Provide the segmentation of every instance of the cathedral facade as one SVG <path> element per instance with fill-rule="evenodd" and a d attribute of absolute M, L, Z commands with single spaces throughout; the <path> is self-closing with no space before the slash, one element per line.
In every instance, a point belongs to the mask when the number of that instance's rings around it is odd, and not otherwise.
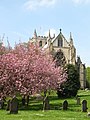
<path fill-rule="evenodd" d="M 80 81 L 81 89 L 85 89 L 86 87 L 86 71 L 85 64 L 82 64 L 80 57 L 77 57 L 76 59 L 76 49 L 74 45 L 73 40 L 71 33 L 70 34 L 69 40 L 66 39 L 62 33 L 61 29 L 60 28 L 60 32 L 56 37 L 54 33 L 53 37 L 51 37 L 50 33 L 50 29 L 49 32 L 48 36 L 38 36 L 35 29 L 34 34 L 34 36 L 28 41 L 30 42 L 34 42 L 38 44 L 39 46 L 40 47 L 47 52 L 48 51 L 52 54 L 61 53 L 59 59 L 63 59 L 61 60 L 65 63 L 63 64 L 70 64 L 77 65 L 78 67 Z M 63 58 L 62 56 L 63 54 Z M 62 63 L 61 64 L 62 66 Z"/>

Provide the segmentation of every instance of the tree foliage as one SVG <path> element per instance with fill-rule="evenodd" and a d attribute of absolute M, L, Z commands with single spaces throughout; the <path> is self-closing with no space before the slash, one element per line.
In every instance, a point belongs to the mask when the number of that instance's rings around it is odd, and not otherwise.
<path fill-rule="evenodd" d="M 60 67 L 55 67 L 55 63 L 53 60 L 51 55 L 47 53 L 46 53 L 40 49 L 37 45 L 31 44 L 26 45 L 22 44 L 20 44 L 16 46 L 14 50 L 9 51 L 9 53 L 1 55 L 0 56 L 0 92 L 1 96 L 4 95 L 12 95 L 17 93 L 15 92 L 19 92 L 22 94 L 32 94 L 50 89 L 56 89 L 58 85 L 65 81 L 67 76 L 66 72 Z"/>
<path fill-rule="evenodd" d="M 80 88 L 79 74 L 77 69 L 74 65 L 70 64 L 69 63 L 66 67 L 68 76 L 67 79 L 67 81 L 66 81 L 60 85 L 58 91 L 57 90 L 58 97 L 69 97 L 76 96 L 77 93 Z"/>

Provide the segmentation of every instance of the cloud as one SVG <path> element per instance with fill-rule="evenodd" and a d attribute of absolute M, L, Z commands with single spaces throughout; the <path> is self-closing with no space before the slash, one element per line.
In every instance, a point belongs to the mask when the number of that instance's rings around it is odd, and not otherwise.
<path fill-rule="evenodd" d="M 86 4 L 90 3 L 90 0 L 72 0 L 72 2 L 74 2 L 76 4 Z"/>
<path fill-rule="evenodd" d="M 28 0 L 24 5 L 26 9 L 31 10 L 35 10 L 40 7 L 47 7 L 54 6 L 55 5 L 57 0 Z"/>
<path fill-rule="evenodd" d="M 90 3 L 90 0 L 26 0 L 28 1 L 24 3 L 24 8 L 28 10 L 38 10 L 36 9 L 43 7 L 41 8 L 45 7 L 49 7 L 54 6 L 57 4 L 61 4 L 67 2 L 71 2 L 77 5 L 85 4 L 83 5 L 87 4 L 86 5 Z"/>

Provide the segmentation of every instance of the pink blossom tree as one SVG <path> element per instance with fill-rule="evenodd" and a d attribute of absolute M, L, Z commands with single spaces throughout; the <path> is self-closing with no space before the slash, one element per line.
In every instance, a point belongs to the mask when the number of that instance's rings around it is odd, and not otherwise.
<path fill-rule="evenodd" d="M 45 51 L 42 51 L 37 45 L 29 44 L 28 47 L 22 46 L 17 46 L 19 47 L 15 50 L 18 51 L 20 52 L 20 54 L 19 52 L 20 56 L 20 59 L 23 58 L 24 65 L 22 62 L 23 66 L 22 73 L 19 75 L 23 75 L 19 77 L 22 78 L 18 80 L 18 83 L 19 87 L 18 87 L 22 94 L 23 93 L 28 94 L 28 93 L 32 94 L 30 93 L 38 93 L 42 91 L 46 91 L 50 89 L 57 89 L 58 85 L 59 85 L 66 80 L 67 76 L 67 75 L 63 68 L 57 67 L 55 67 L 55 62 L 54 62 L 52 57 L 49 53 L 45 53 Z M 22 52 L 19 50 L 24 51 Z M 22 57 L 21 54 L 22 53 Z"/>
<path fill-rule="evenodd" d="M 18 78 L 18 74 L 20 73 L 18 73 L 20 69 L 19 68 L 20 66 L 18 62 L 18 59 L 15 54 L 11 53 L 7 53 L 9 54 L 4 54 L 0 56 L 0 94 L 1 96 L 5 95 L 3 96 L 9 95 L 13 95 L 18 90 L 16 86 L 16 82 Z"/>
<path fill-rule="evenodd" d="M 2 55 L 0 55 L 0 91 L 1 96 L 4 95 L 11 95 L 17 93 L 15 92 L 19 92 L 22 94 L 26 94 L 26 95 L 30 94 L 39 93 L 42 91 L 46 91 L 50 89 L 56 89 L 58 86 L 59 85 L 66 80 L 67 76 L 66 72 L 62 69 L 64 68 L 56 67 L 55 68 L 55 63 L 52 58 L 52 57 L 49 53 L 45 53 L 45 51 L 42 51 L 37 45 L 29 44 L 26 46 L 21 44 L 17 46 L 16 45 L 15 49 L 6 54 Z"/>

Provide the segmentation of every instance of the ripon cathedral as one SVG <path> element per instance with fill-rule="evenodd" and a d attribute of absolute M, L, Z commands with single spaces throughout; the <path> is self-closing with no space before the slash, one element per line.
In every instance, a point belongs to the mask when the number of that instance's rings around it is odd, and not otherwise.
<path fill-rule="evenodd" d="M 35 29 L 34 34 L 32 38 L 28 40 L 30 41 L 28 42 L 34 42 L 38 44 L 43 50 L 48 51 L 52 54 L 60 53 L 59 54 L 60 57 L 58 58 L 62 59 L 62 62 L 64 62 L 60 64 L 62 65 L 63 63 L 66 64 L 70 64 L 77 65 L 78 67 L 80 81 L 81 89 L 85 89 L 86 87 L 86 71 L 85 64 L 83 64 L 79 56 L 76 57 L 76 49 L 74 45 L 73 40 L 71 33 L 70 34 L 69 40 L 68 41 L 62 33 L 61 28 L 60 31 L 58 35 L 56 37 L 54 33 L 53 37 L 51 37 L 50 33 L 50 29 L 48 35 L 49 36 L 38 36 L 36 31 Z"/>

